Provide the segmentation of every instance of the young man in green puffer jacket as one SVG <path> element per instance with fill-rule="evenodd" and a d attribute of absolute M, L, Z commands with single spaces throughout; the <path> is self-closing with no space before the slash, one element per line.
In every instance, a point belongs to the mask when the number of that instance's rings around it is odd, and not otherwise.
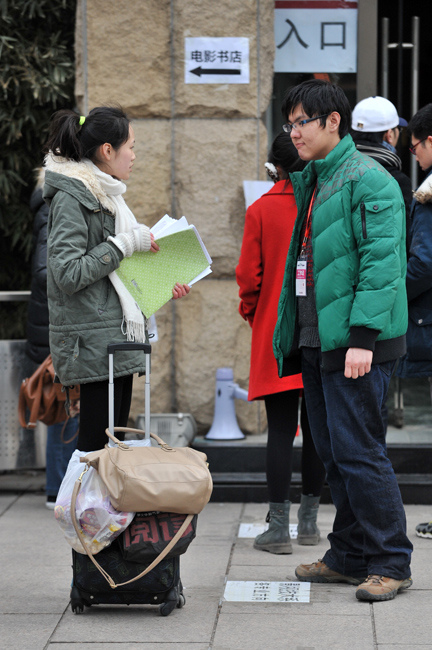
<path fill-rule="evenodd" d="M 348 131 L 351 120 L 351 109 L 343 91 L 334 84 L 312 79 L 291 89 L 284 100 L 282 111 L 288 121 L 284 128 L 291 136 L 301 158 L 309 162 L 304 171 L 291 175 L 298 211 L 287 261 L 274 336 L 274 350 L 281 377 L 302 370 L 308 415 L 316 448 L 325 466 L 336 512 L 332 533 L 328 536 L 330 548 L 319 562 L 297 567 L 296 574 L 300 580 L 315 582 L 342 582 L 359 585 L 355 594 L 359 600 L 388 600 L 412 584 L 410 573 L 411 544 L 406 535 L 405 514 L 396 478 L 386 452 L 385 431 L 382 412 L 395 362 L 405 351 L 407 320 L 405 230 L 405 212 L 402 194 L 396 181 L 378 163 L 358 152 Z"/>

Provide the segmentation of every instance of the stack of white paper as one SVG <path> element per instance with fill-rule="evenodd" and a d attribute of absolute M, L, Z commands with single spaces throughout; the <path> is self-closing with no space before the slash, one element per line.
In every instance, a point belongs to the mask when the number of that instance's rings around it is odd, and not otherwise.
<path fill-rule="evenodd" d="M 172 290 L 176 282 L 191 285 L 211 273 L 211 258 L 207 251 L 197 230 L 193 225 L 189 225 L 185 217 L 177 220 L 165 215 L 151 230 L 159 247 L 159 251 L 136 252 L 130 257 L 122 260 L 116 273 L 134 299 L 147 319 L 172 298 Z"/>
<path fill-rule="evenodd" d="M 154 236 L 156 240 L 174 233 L 189 229 L 193 229 L 205 255 L 209 263 L 208 267 L 189 282 L 188 285 L 191 286 L 195 283 L 208 275 L 212 272 L 210 267 L 212 260 L 197 230 L 194 225 L 189 225 L 185 216 L 183 216 L 179 219 L 175 219 L 166 214 L 149 230 Z"/>

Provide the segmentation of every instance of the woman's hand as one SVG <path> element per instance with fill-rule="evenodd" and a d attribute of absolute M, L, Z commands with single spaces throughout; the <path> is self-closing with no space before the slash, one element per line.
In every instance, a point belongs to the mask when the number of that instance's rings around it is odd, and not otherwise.
<path fill-rule="evenodd" d="M 172 291 L 173 295 L 173 299 L 178 299 L 187 295 L 190 291 L 190 287 L 186 284 L 184 284 L 176 283 Z"/>
<path fill-rule="evenodd" d="M 150 233 L 151 240 L 151 244 L 150 251 L 155 252 L 159 251 L 160 250 L 159 246 L 155 241 L 155 239 L 153 233 Z"/>

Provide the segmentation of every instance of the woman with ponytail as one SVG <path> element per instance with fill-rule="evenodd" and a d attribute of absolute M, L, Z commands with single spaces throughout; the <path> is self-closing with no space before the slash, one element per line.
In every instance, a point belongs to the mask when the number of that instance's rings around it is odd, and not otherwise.
<path fill-rule="evenodd" d="M 137 251 L 153 251 L 156 255 L 159 248 L 148 228 L 138 222 L 123 198 L 135 158 L 133 129 L 127 116 L 120 107 L 100 107 L 92 109 L 86 118 L 66 109 L 53 115 L 46 145 L 44 198 L 49 205 L 47 285 L 50 320 L 50 348 L 56 373 L 62 385 L 81 385 L 80 426 L 77 448 L 84 452 L 102 448 L 106 442 L 105 430 L 108 425 L 108 369 L 107 344 L 132 340 L 143 342 L 146 338 L 145 318 L 116 275 L 121 260 Z M 115 426 L 127 426 L 132 393 L 133 373 L 143 373 L 145 367 L 143 352 L 131 355 L 119 351 L 114 360 Z M 190 292 L 187 285 L 176 284 L 173 290 L 173 299 L 179 298 Z"/>

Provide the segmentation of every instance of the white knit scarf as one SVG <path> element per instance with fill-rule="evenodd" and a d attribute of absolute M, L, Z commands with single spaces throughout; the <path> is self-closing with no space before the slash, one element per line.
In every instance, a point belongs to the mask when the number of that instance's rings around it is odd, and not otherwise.
<path fill-rule="evenodd" d="M 112 202 L 115 208 L 115 234 L 122 233 L 127 233 L 131 231 L 133 227 L 139 225 L 134 215 L 125 202 L 122 195 L 126 192 L 127 186 L 121 181 L 116 179 L 102 171 L 88 159 L 82 160 L 91 170 L 95 175 L 99 181 L 102 189 Z M 145 342 L 145 319 L 140 309 L 135 301 L 120 279 L 115 270 L 108 275 L 118 296 L 123 310 L 123 316 L 122 331 L 127 337 L 128 341 Z"/>

